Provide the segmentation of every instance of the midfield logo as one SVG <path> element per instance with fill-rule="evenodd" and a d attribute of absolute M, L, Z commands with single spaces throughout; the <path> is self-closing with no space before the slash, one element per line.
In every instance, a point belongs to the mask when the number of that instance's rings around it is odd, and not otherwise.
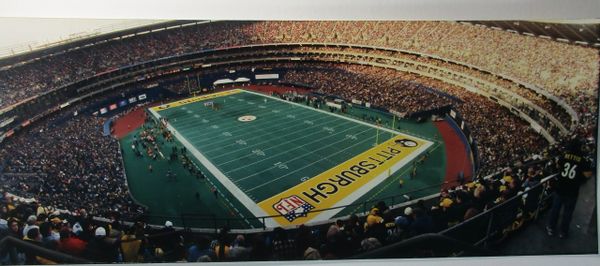
<path fill-rule="evenodd" d="M 298 196 L 293 195 L 282 199 L 278 202 L 273 205 L 273 207 L 276 211 L 282 215 L 290 222 L 294 221 L 297 217 L 306 217 L 309 211 L 316 208 Z"/>

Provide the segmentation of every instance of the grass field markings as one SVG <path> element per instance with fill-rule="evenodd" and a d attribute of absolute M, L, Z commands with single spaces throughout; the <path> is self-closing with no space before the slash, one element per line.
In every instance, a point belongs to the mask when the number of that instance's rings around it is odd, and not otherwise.
<path fill-rule="evenodd" d="M 243 140 L 246 142 L 252 139 L 259 138 L 264 138 L 265 140 L 253 144 L 240 149 L 236 149 L 236 150 L 225 153 L 221 153 L 220 155 L 215 157 L 211 157 L 213 160 L 233 153 L 237 153 L 245 149 L 251 149 L 259 146 L 265 143 L 273 142 L 273 139 L 268 138 L 263 135 L 256 135 L 256 133 L 250 133 L 257 136 Z M 223 146 L 219 146 L 218 148 L 206 151 L 205 153 L 207 154 L 213 151 L 223 150 L 221 149 L 236 144 L 230 144 Z M 287 134 L 283 137 L 287 138 L 291 138 L 291 136 L 300 133 L 304 134 L 303 131 L 299 131 L 295 130 L 291 134 Z M 290 131 L 291 128 L 282 128 L 282 130 L 273 131 L 268 135 L 271 135 L 276 132 L 284 131 Z M 301 138 L 321 133 L 315 130 L 313 133 L 306 135 L 302 136 Z M 291 141 L 285 142 L 287 143 Z"/>
<path fill-rule="evenodd" d="M 231 133 L 243 132 L 248 130 L 252 128 L 260 127 L 261 123 L 242 124 L 235 121 L 235 123 L 231 123 L 227 126 L 222 128 Z M 211 137 L 207 138 L 203 136 L 210 135 L 214 136 L 214 132 L 205 132 L 207 133 L 194 132 L 197 134 L 190 136 L 190 140 L 196 141 L 196 140 L 201 138 L 207 140 L 213 139 L 218 137 Z M 202 126 L 196 124 L 192 126 L 188 126 L 184 128 L 176 126 L 176 129 L 180 131 L 192 130 L 193 131 L 199 130 L 203 130 Z"/>
<path fill-rule="evenodd" d="M 337 144 L 347 140 L 344 138 L 342 138 L 338 141 L 332 142 L 329 144 L 321 147 L 315 150 L 311 150 L 305 149 L 309 153 L 304 153 L 303 155 L 294 157 L 293 159 L 288 160 L 284 162 L 286 164 L 304 157 L 310 154 L 316 155 L 321 158 L 319 161 L 323 160 L 329 157 L 320 157 L 323 155 L 315 153 L 316 152 Z M 245 165 L 224 173 L 227 174 L 234 172 L 252 165 L 269 159 L 279 157 L 275 155 L 280 155 L 284 153 L 288 153 L 294 150 L 301 149 L 310 144 L 319 142 L 324 140 L 322 139 L 318 139 L 316 140 L 299 146 L 291 150 L 287 150 L 283 152 L 278 153 L 265 159 Z M 267 171 L 275 167 L 270 167 L 262 171 L 256 172 L 249 176 L 243 178 L 237 179 L 240 181 L 244 180 L 256 175 Z M 372 128 L 369 128 L 359 133 L 360 134 L 368 131 Z M 349 128 L 343 131 L 349 130 L 356 127 L 361 125 L 356 125 L 356 126 Z M 349 146 L 349 147 L 353 147 L 357 144 Z M 325 138 L 333 137 L 334 136 L 329 136 Z"/>
<path fill-rule="evenodd" d="M 302 104 L 297 103 L 288 101 L 275 97 L 268 95 L 264 95 L 256 92 L 243 90 L 244 92 L 252 94 L 258 95 L 278 101 L 287 103 L 292 105 L 301 107 L 306 109 L 310 109 L 319 112 L 347 120 L 348 120 L 374 128 L 379 128 L 379 129 L 387 132 L 396 134 L 401 132 L 385 127 L 379 126 L 363 121 L 357 119 L 349 116 L 339 114 L 326 111 L 327 110 L 318 109 Z M 411 136 L 416 137 L 413 133 L 407 135 Z M 426 139 L 428 138 L 423 138 Z"/>
<path fill-rule="evenodd" d="M 321 132 L 316 131 L 310 134 L 306 135 L 299 138 L 293 138 L 289 141 L 285 141 L 273 146 L 269 146 L 265 151 L 281 146 L 285 144 L 292 143 L 312 135 L 320 133 Z M 274 155 L 279 155 L 293 151 L 301 148 L 307 145 L 321 141 L 323 141 L 323 138 L 319 138 L 314 141 L 298 146 L 290 150 L 286 150 L 278 153 Z M 255 164 L 271 158 L 272 156 L 268 157 L 268 158 L 248 164 L 230 171 L 224 173 L 228 174 Z M 251 154 L 249 155 L 243 156 L 217 165 L 220 166 L 233 162 L 237 161 L 242 158 L 245 158 L 251 156 Z M 361 125 L 355 125 L 344 130 L 343 132 L 355 128 Z M 326 138 L 333 137 L 336 135 L 329 135 L 331 136 L 326 136 Z M 284 138 L 288 138 L 286 135 Z M 343 137 L 342 140 L 346 140 Z M 299 132 L 294 132 L 297 133 Z"/>
<path fill-rule="evenodd" d="M 170 124 L 166 127 L 172 131 L 175 137 L 193 156 L 200 163 L 211 173 L 214 178 L 220 182 L 222 186 L 226 189 L 244 206 L 255 216 L 265 216 L 266 214 L 262 209 L 234 184 L 216 167 L 184 137 Z M 156 118 L 160 120 L 161 116 L 156 111 L 149 109 L 151 114 Z M 265 220 L 267 226 L 275 226 L 277 223 L 270 219 Z"/>
<path fill-rule="evenodd" d="M 313 162 L 304 166 L 279 177 L 276 178 L 268 181 L 252 188 L 248 189 L 246 192 L 251 192 L 257 189 L 274 182 L 279 180 L 290 175 L 306 168 L 320 162 L 325 159 L 325 158 L 320 158 L 322 159 Z M 345 150 L 347 150 L 354 147 L 354 146 L 358 145 L 363 142 L 361 142 L 355 144 L 330 155 L 326 157 L 327 158 L 338 154 Z M 363 141 L 367 141 L 374 137 L 375 136 L 368 138 Z M 242 179 L 238 180 L 241 181 Z M 244 177 L 247 178 L 249 177 Z"/>
<path fill-rule="evenodd" d="M 223 142 L 229 142 L 229 140 L 223 141 L 213 141 L 213 139 L 223 139 L 219 136 L 214 136 L 216 137 L 204 138 L 199 144 L 202 148 L 204 153 L 208 154 L 214 151 L 222 151 L 223 148 L 235 145 L 235 143 L 231 143 L 223 146 Z M 259 130 L 264 132 L 268 132 L 269 135 L 274 134 L 277 132 L 283 132 L 288 131 L 296 126 L 295 125 L 290 127 L 281 126 L 285 125 L 289 123 L 280 123 L 282 124 L 277 124 L 272 127 L 265 128 L 261 128 L 258 124 L 256 126 Z M 249 128 L 245 128 L 242 132 L 247 131 L 247 133 L 238 135 L 237 132 L 241 131 L 228 131 L 233 134 L 236 133 L 236 137 L 242 139 L 247 142 L 254 139 L 259 138 L 265 138 L 264 135 L 257 134 Z M 190 137 L 190 141 L 191 140 L 196 143 L 200 139 L 195 135 Z M 282 129 L 271 131 L 266 131 L 269 129 L 279 127 Z M 214 145 L 218 147 L 210 150 L 205 148 L 210 147 Z M 266 143 L 272 140 L 267 139 L 258 143 Z M 204 145 L 201 144 L 208 142 L 210 144 Z M 246 136 L 253 136 L 255 137 L 246 138 Z"/>
<path fill-rule="evenodd" d="M 203 109 L 201 105 L 197 105 L 192 109 L 201 114 L 206 118 L 211 119 L 217 119 L 222 118 L 222 113 L 219 111 L 209 111 L 209 109 L 204 108 Z M 185 122 L 194 120 L 192 117 L 186 115 L 185 113 L 177 112 L 177 109 L 164 110 L 166 111 L 161 112 L 163 117 L 170 117 L 168 118 L 178 117 L 176 118 L 182 117 L 179 122 Z M 230 109 L 237 111 L 241 111 L 248 110 L 244 106 L 232 105 L 232 107 L 239 107 Z M 274 105 L 283 105 L 275 103 Z M 198 102 L 199 104 L 203 102 Z M 192 104 L 196 104 L 198 103 L 194 103 Z"/>
<path fill-rule="evenodd" d="M 233 153 L 243 151 L 241 150 L 257 147 L 265 143 L 273 142 L 273 138 L 265 138 L 265 135 L 257 135 L 256 132 L 251 132 L 251 134 L 257 136 L 243 140 L 247 142 L 256 138 L 264 138 L 264 140 L 253 144 L 249 146 L 226 153 L 221 154 L 216 157 L 212 157 L 212 159 L 216 159 L 227 155 Z M 275 135 L 276 132 L 287 132 L 291 131 L 291 134 L 286 134 L 278 138 L 293 139 L 290 141 L 294 141 L 293 136 L 299 134 L 304 134 L 304 130 L 310 131 L 310 129 L 296 130 L 290 130 L 295 127 L 289 127 L 287 128 L 283 128 L 280 130 L 273 131 L 261 130 L 267 133 L 267 136 Z M 228 144 L 230 145 L 220 146 L 215 149 L 209 150 L 206 152 L 207 154 L 213 151 L 221 150 L 227 146 L 236 145 L 234 144 Z M 314 132 L 307 135 L 302 136 L 302 138 L 315 135 L 321 133 L 317 131 L 312 131 Z M 280 143 L 280 145 L 291 142 L 289 141 L 284 143 Z"/>
<path fill-rule="evenodd" d="M 386 185 L 385 185 L 383 189 L 381 189 L 375 193 L 368 199 L 363 201 L 364 202 L 368 202 L 372 201 L 374 197 L 378 195 L 386 188 L 391 184 L 394 183 L 396 183 L 392 181 L 397 179 L 395 178 L 398 177 L 402 178 L 400 177 L 404 176 L 410 169 L 411 171 L 411 168 L 409 164 L 407 164 L 405 165 L 406 169 L 405 169 L 401 172 L 397 173 L 396 177 L 394 177 L 393 177 L 396 173 L 393 175 L 391 181 Z M 357 213 L 361 207 L 362 206 L 358 206 L 350 213 Z"/>
<path fill-rule="evenodd" d="M 211 179 L 207 177 L 206 180 L 209 182 L 201 182 L 205 185 L 206 185 L 209 190 L 213 187 L 217 189 L 217 192 L 222 196 L 220 197 L 226 199 L 230 206 L 225 205 L 226 208 L 233 208 L 242 219 L 252 228 L 254 228 L 254 226 L 247 219 L 235 206 L 224 194 L 211 180 Z M 199 170 L 204 176 L 207 176 L 196 163 L 192 161 L 191 163 L 193 164 L 195 168 Z M 207 184 L 210 183 L 210 186 Z M 217 202 L 219 202 L 218 199 Z"/>
<path fill-rule="evenodd" d="M 175 124 L 180 124 L 176 125 L 177 129 L 181 131 L 182 130 L 187 130 L 198 126 L 197 124 L 193 123 L 193 118 L 189 117 L 185 117 L 177 123 L 172 123 Z M 208 121 L 215 119 L 223 119 L 222 114 L 218 114 L 214 115 L 211 115 L 205 116 L 204 120 L 205 119 L 211 119 Z M 253 114 L 259 117 L 261 116 L 259 115 L 264 115 L 269 112 L 267 111 L 269 110 L 258 110 Z M 238 127 L 241 129 L 246 128 L 248 128 L 243 125 L 238 125 L 238 123 L 234 123 L 232 129 Z M 309 111 L 303 113 L 307 114 L 311 114 L 311 118 L 314 112 L 307 112 Z M 240 108 L 239 111 L 241 111 L 245 110 L 244 108 Z M 283 121 L 287 118 L 282 118 Z M 257 124 L 258 123 L 253 123 L 253 125 Z M 279 121 L 279 117 L 277 117 L 278 119 Z M 264 112 L 266 113 L 261 113 Z M 211 133 L 206 133 L 209 134 Z"/>
<path fill-rule="evenodd" d="M 286 127 L 281 127 L 289 124 L 293 124 L 297 121 L 289 120 L 285 119 L 287 118 L 283 118 L 281 119 L 269 120 L 269 126 L 265 127 L 263 123 L 257 122 L 249 124 L 241 124 L 232 126 L 226 128 L 229 132 L 234 133 L 247 131 L 247 136 L 248 135 L 255 135 L 254 129 L 263 131 L 267 131 L 273 128 L 281 128 L 282 130 L 286 130 Z M 195 141 L 206 135 L 213 135 L 212 131 L 207 133 L 201 133 L 190 136 L 190 140 Z M 203 138 L 204 142 L 209 142 L 214 143 L 210 140 L 218 138 L 218 136 L 215 137 Z M 239 137 L 245 136 L 246 134 L 243 134 Z M 315 116 L 319 116 L 316 113 Z M 273 131 L 269 131 L 270 134 Z M 192 129 L 191 127 L 187 130 Z M 282 121 L 284 122 L 277 122 Z"/>

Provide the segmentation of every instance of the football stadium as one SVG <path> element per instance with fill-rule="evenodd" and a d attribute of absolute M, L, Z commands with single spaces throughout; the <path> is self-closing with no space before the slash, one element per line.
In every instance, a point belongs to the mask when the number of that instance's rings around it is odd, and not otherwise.
<path fill-rule="evenodd" d="M 175 20 L 133 27 L 62 42 L 56 45 L 0 56 L 0 264 L 191 262 L 449 257 L 516 255 L 583 254 L 598 253 L 596 192 L 596 153 L 600 59 L 599 24 L 526 21 L 207 21 Z"/>

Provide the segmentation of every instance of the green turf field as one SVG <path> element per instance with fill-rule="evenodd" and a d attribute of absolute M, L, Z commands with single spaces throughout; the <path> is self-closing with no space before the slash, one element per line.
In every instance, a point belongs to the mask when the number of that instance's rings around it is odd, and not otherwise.
<path fill-rule="evenodd" d="M 176 103 L 150 111 L 157 117 L 167 118 L 171 129 L 181 144 L 186 147 L 209 178 L 205 181 L 199 180 L 197 184 L 186 179 L 186 184 L 166 184 L 163 189 L 182 188 L 186 195 L 184 199 L 172 198 L 180 205 L 191 206 L 178 210 L 172 206 L 166 208 L 165 215 L 172 215 L 177 212 L 208 213 L 221 217 L 232 215 L 250 219 L 254 216 L 285 214 L 295 222 L 316 221 L 361 211 L 361 207 L 339 208 L 306 218 L 306 210 L 325 208 L 316 204 L 303 205 L 311 195 L 319 200 L 329 197 L 329 208 L 375 199 L 398 194 L 398 179 L 407 175 L 417 157 L 426 153 L 431 157 L 444 157 L 440 153 L 442 144 L 432 140 L 436 130 L 421 130 L 420 134 L 405 135 L 367 123 L 307 106 L 292 103 L 251 92 L 240 91 L 236 93 L 216 97 Z M 363 157 L 383 162 L 387 151 L 377 151 L 387 144 L 394 145 L 394 139 L 406 137 L 420 141 L 419 149 L 398 153 L 405 157 L 384 166 L 379 173 L 364 177 L 365 181 L 359 184 L 359 178 L 355 178 L 356 188 L 344 191 L 346 182 L 333 178 L 336 173 L 344 173 L 343 165 L 351 167 L 353 159 L 357 164 Z M 215 203 L 222 211 L 202 208 L 198 209 L 189 198 L 195 187 L 203 187 L 201 205 L 211 201 L 206 195 L 206 189 L 215 185 L 222 194 Z M 429 177 L 407 183 L 401 190 L 414 191 L 439 183 L 444 167 L 437 162 L 438 167 L 431 168 Z M 131 171 L 127 171 L 131 190 L 137 200 L 146 203 L 136 190 Z M 286 219 L 274 219 L 267 222 L 269 226 L 286 225 Z M 397 121 L 404 134 L 411 131 L 410 123 Z M 240 123 L 239 118 L 246 115 L 256 116 L 255 121 Z M 413 193 L 425 195 L 433 193 L 430 189 Z M 256 221 L 246 222 L 250 227 L 257 226 Z M 210 102 L 219 109 L 205 105 Z M 383 120 L 388 124 L 397 122 Z M 129 163 L 126 155 L 126 169 Z M 365 112 L 357 109 L 353 112 Z M 419 128 L 428 127 L 420 124 Z M 307 187 L 303 192 L 301 186 Z"/>

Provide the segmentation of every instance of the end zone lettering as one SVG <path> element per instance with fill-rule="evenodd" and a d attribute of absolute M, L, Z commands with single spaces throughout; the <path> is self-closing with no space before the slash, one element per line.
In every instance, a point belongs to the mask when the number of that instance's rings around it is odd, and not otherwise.
<path fill-rule="evenodd" d="M 344 162 L 285 191 L 259 202 L 258 206 L 268 214 L 275 216 L 273 220 L 281 225 L 297 225 L 309 222 L 318 217 L 319 220 L 332 218 L 340 210 L 334 207 L 346 205 L 353 202 L 382 182 L 392 173 L 407 164 L 434 143 L 403 134 L 399 134 L 377 146 L 366 151 Z M 312 209 L 321 210 L 317 212 L 307 212 Z"/>
<path fill-rule="evenodd" d="M 328 195 L 332 195 L 336 193 L 341 189 L 352 184 L 358 179 L 368 174 L 373 170 L 384 165 L 384 164 L 392 159 L 397 155 L 401 153 L 401 151 L 390 146 L 387 146 L 385 150 L 377 152 L 374 156 L 370 156 L 365 160 L 363 160 L 336 174 L 332 177 L 327 178 L 327 181 L 319 183 L 307 191 L 303 191 L 302 194 L 317 204 L 321 202 L 322 199 L 327 199 Z"/>

